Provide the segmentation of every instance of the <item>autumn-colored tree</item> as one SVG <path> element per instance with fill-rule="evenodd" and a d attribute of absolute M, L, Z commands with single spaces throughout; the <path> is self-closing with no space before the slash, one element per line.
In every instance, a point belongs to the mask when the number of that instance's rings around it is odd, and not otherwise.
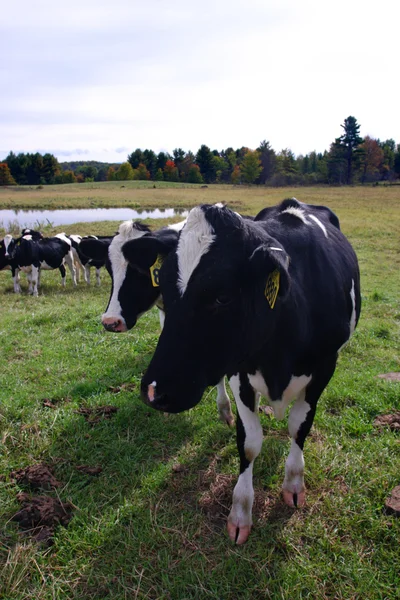
<path fill-rule="evenodd" d="M 11 173 L 7 163 L 3 162 L 4 163 L 0 163 L 0 186 L 16 185 L 16 182 Z"/>
<path fill-rule="evenodd" d="M 71 170 L 67 170 L 62 173 L 62 182 L 65 183 L 76 183 L 76 177 L 73 171 Z"/>
<path fill-rule="evenodd" d="M 373 179 L 374 175 L 378 174 L 382 166 L 384 158 L 384 152 L 377 140 L 374 139 L 369 136 L 366 136 L 363 143 L 359 146 L 362 152 L 361 157 L 361 182 L 364 183 L 369 180 Z"/>
<path fill-rule="evenodd" d="M 150 173 L 145 164 L 144 163 L 140 163 L 136 170 L 137 170 L 139 180 L 149 180 L 150 178 Z"/>
<path fill-rule="evenodd" d="M 114 181 L 115 179 L 115 170 L 114 168 L 110 166 L 108 169 L 107 174 L 107 181 Z"/>
<path fill-rule="evenodd" d="M 241 179 L 241 171 L 239 165 L 235 164 L 234 168 L 231 175 L 231 180 L 234 185 L 236 185 L 240 183 Z"/>
<path fill-rule="evenodd" d="M 254 151 L 248 150 L 244 156 L 240 168 L 243 178 L 245 182 L 251 184 L 257 179 L 261 172 L 262 168 L 258 152 Z"/>
<path fill-rule="evenodd" d="M 192 164 L 189 169 L 187 180 L 190 183 L 203 183 L 203 178 L 201 174 L 199 166 L 195 164 Z"/>
<path fill-rule="evenodd" d="M 76 176 L 76 182 L 79 183 L 83 183 L 85 180 L 84 175 L 82 173 L 78 173 Z"/>
<path fill-rule="evenodd" d="M 164 179 L 164 177 L 163 172 L 161 168 L 158 168 L 155 174 L 155 181 L 163 181 Z"/>
<path fill-rule="evenodd" d="M 164 168 L 164 177 L 165 181 L 168 181 L 175 182 L 179 180 L 179 175 L 178 170 L 173 160 L 167 160 L 167 161 Z"/>
<path fill-rule="evenodd" d="M 123 162 L 115 173 L 115 179 L 122 181 L 128 180 L 132 180 L 134 178 L 134 174 L 133 169 L 130 163 L 129 162 L 125 162 L 124 164 Z"/>

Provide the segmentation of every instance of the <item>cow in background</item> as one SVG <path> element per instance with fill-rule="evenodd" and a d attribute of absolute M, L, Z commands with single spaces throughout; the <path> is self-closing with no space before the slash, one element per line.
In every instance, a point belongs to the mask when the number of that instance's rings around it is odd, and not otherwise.
<path fill-rule="evenodd" d="M 31 236 L 31 239 L 38 240 L 42 239 L 43 235 L 38 231 L 27 228 L 25 228 L 21 231 L 21 235 L 15 241 L 11 234 L 7 234 L 0 242 L 0 270 L 7 269 L 11 270 L 13 282 L 14 290 L 15 293 L 21 293 L 20 282 L 20 270 L 15 260 L 11 258 L 9 251 L 19 239 L 23 238 L 25 236 Z"/>
<path fill-rule="evenodd" d="M 261 449 L 263 437 L 258 412 L 260 394 L 268 399 L 278 420 L 283 418 L 287 407 L 294 400 L 289 417 L 289 431 L 292 441 L 285 469 L 283 496 L 285 503 L 292 507 L 303 506 L 305 498 L 303 446 L 313 422 L 318 400 L 334 373 L 339 351 L 352 335 L 359 319 L 361 305 L 359 269 L 355 252 L 340 230 L 338 218 L 327 208 L 303 204 L 293 198 L 267 210 L 253 221 L 246 220 L 224 207 L 204 205 L 191 210 L 176 249 L 166 257 L 160 271 L 160 283 L 166 314 L 165 323 L 155 353 L 141 383 L 142 398 L 147 405 L 161 411 L 177 413 L 195 406 L 200 400 L 207 386 L 213 385 L 227 373 L 237 407 L 237 443 L 240 459 L 240 475 L 233 493 L 233 503 L 228 519 L 228 534 L 237 545 L 246 542 L 251 529 L 254 494 L 252 480 L 253 464 Z M 123 249 L 125 257 L 131 261 L 130 250 L 127 244 Z M 154 252 L 160 251 L 154 243 Z"/>
<path fill-rule="evenodd" d="M 100 286 L 100 270 L 105 264 L 105 259 L 94 259 L 87 256 L 83 253 L 81 246 L 82 240 L 92 239 L 97 240 L 102 239 L 111 240 L 110 236 L 100 236 L 100 237 L 92 235 L 81 237 L 83 236 L 73 234 L 68 236 L 72 245 L 72 250 L 76 272 L 76 278 L 79 283 L 79 274 L 82 269 L 85 282 L 90 286 L 90 268 L 94 266 L 96 273 L 96 282 L 97 286 Z"/>
<path fill-rule="evenodd" d="M 71 249 L 71 243 L 64 233 L 60 233 L 53 237 L 35 240 L 31 234 L 26 234 L 15 240 L 10 234 L 4 238 L 5 253 L 9 258 L 11 262 L 11 267 L 26 272 L 29 284 L 28 293 L 38 296 L 38 287 L 40 283 L 40 273 L 42 269 L 46 270 L 59 268 L 62 278 L 62 284 L 65 288 L 66 271 L 65 268 L 66 263 L 71 272 L 74 287 L 76 284 L 75 268 L 73 262 L 73 257 Z M 19 281 L 14 281 L 14 292 L 20 292 Z"/>

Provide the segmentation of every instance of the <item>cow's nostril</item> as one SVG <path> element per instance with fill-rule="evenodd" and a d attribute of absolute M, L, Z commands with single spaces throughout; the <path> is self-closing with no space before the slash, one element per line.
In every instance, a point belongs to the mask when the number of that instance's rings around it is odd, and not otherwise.
<path fill-rule="evenodd" d="M 119 331 L 119 327 L 121 326 L 121 322 L 119 319 L 115 319 L 111 320 L 112 319 L 106 319 L 108 320 L 103 320 L 103 324 L 104 328 L 108 331 Z"/>

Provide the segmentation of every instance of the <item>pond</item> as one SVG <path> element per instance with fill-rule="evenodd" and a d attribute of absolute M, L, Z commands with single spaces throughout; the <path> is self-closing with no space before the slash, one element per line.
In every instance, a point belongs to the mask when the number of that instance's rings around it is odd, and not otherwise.
<path fill-rule="evenodd" d="M 0 210 L 0 226 L 2 226 L 7 230 L 11 224 L 18 224 L 20 228 L 26 227 L 35 228 L 49 224 L 53 226 L 68 225 L 79 222 L 110 221 L 123 221 L 131 219 L 164 218 L 169 218 L 179 214 L 184 219 L 187 215 L 188 211 L 181 209 L 168 208 L 164 209 L 144 210 L 136 210 L 128 208 L 99 208 L 97 209 L 74 209 L 52 210 Z"/>

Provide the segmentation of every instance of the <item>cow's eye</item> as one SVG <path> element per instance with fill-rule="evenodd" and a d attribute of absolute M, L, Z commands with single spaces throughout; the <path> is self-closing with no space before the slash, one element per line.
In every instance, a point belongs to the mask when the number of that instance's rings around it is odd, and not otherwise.
<path fill-rule="evenodd" d="M 221 294 L 217 296 L 215 300 L 215 304 L 218 306 L 224 306 L 228 305 L 231 301 L 231 297 L 225 294 Z"/>

